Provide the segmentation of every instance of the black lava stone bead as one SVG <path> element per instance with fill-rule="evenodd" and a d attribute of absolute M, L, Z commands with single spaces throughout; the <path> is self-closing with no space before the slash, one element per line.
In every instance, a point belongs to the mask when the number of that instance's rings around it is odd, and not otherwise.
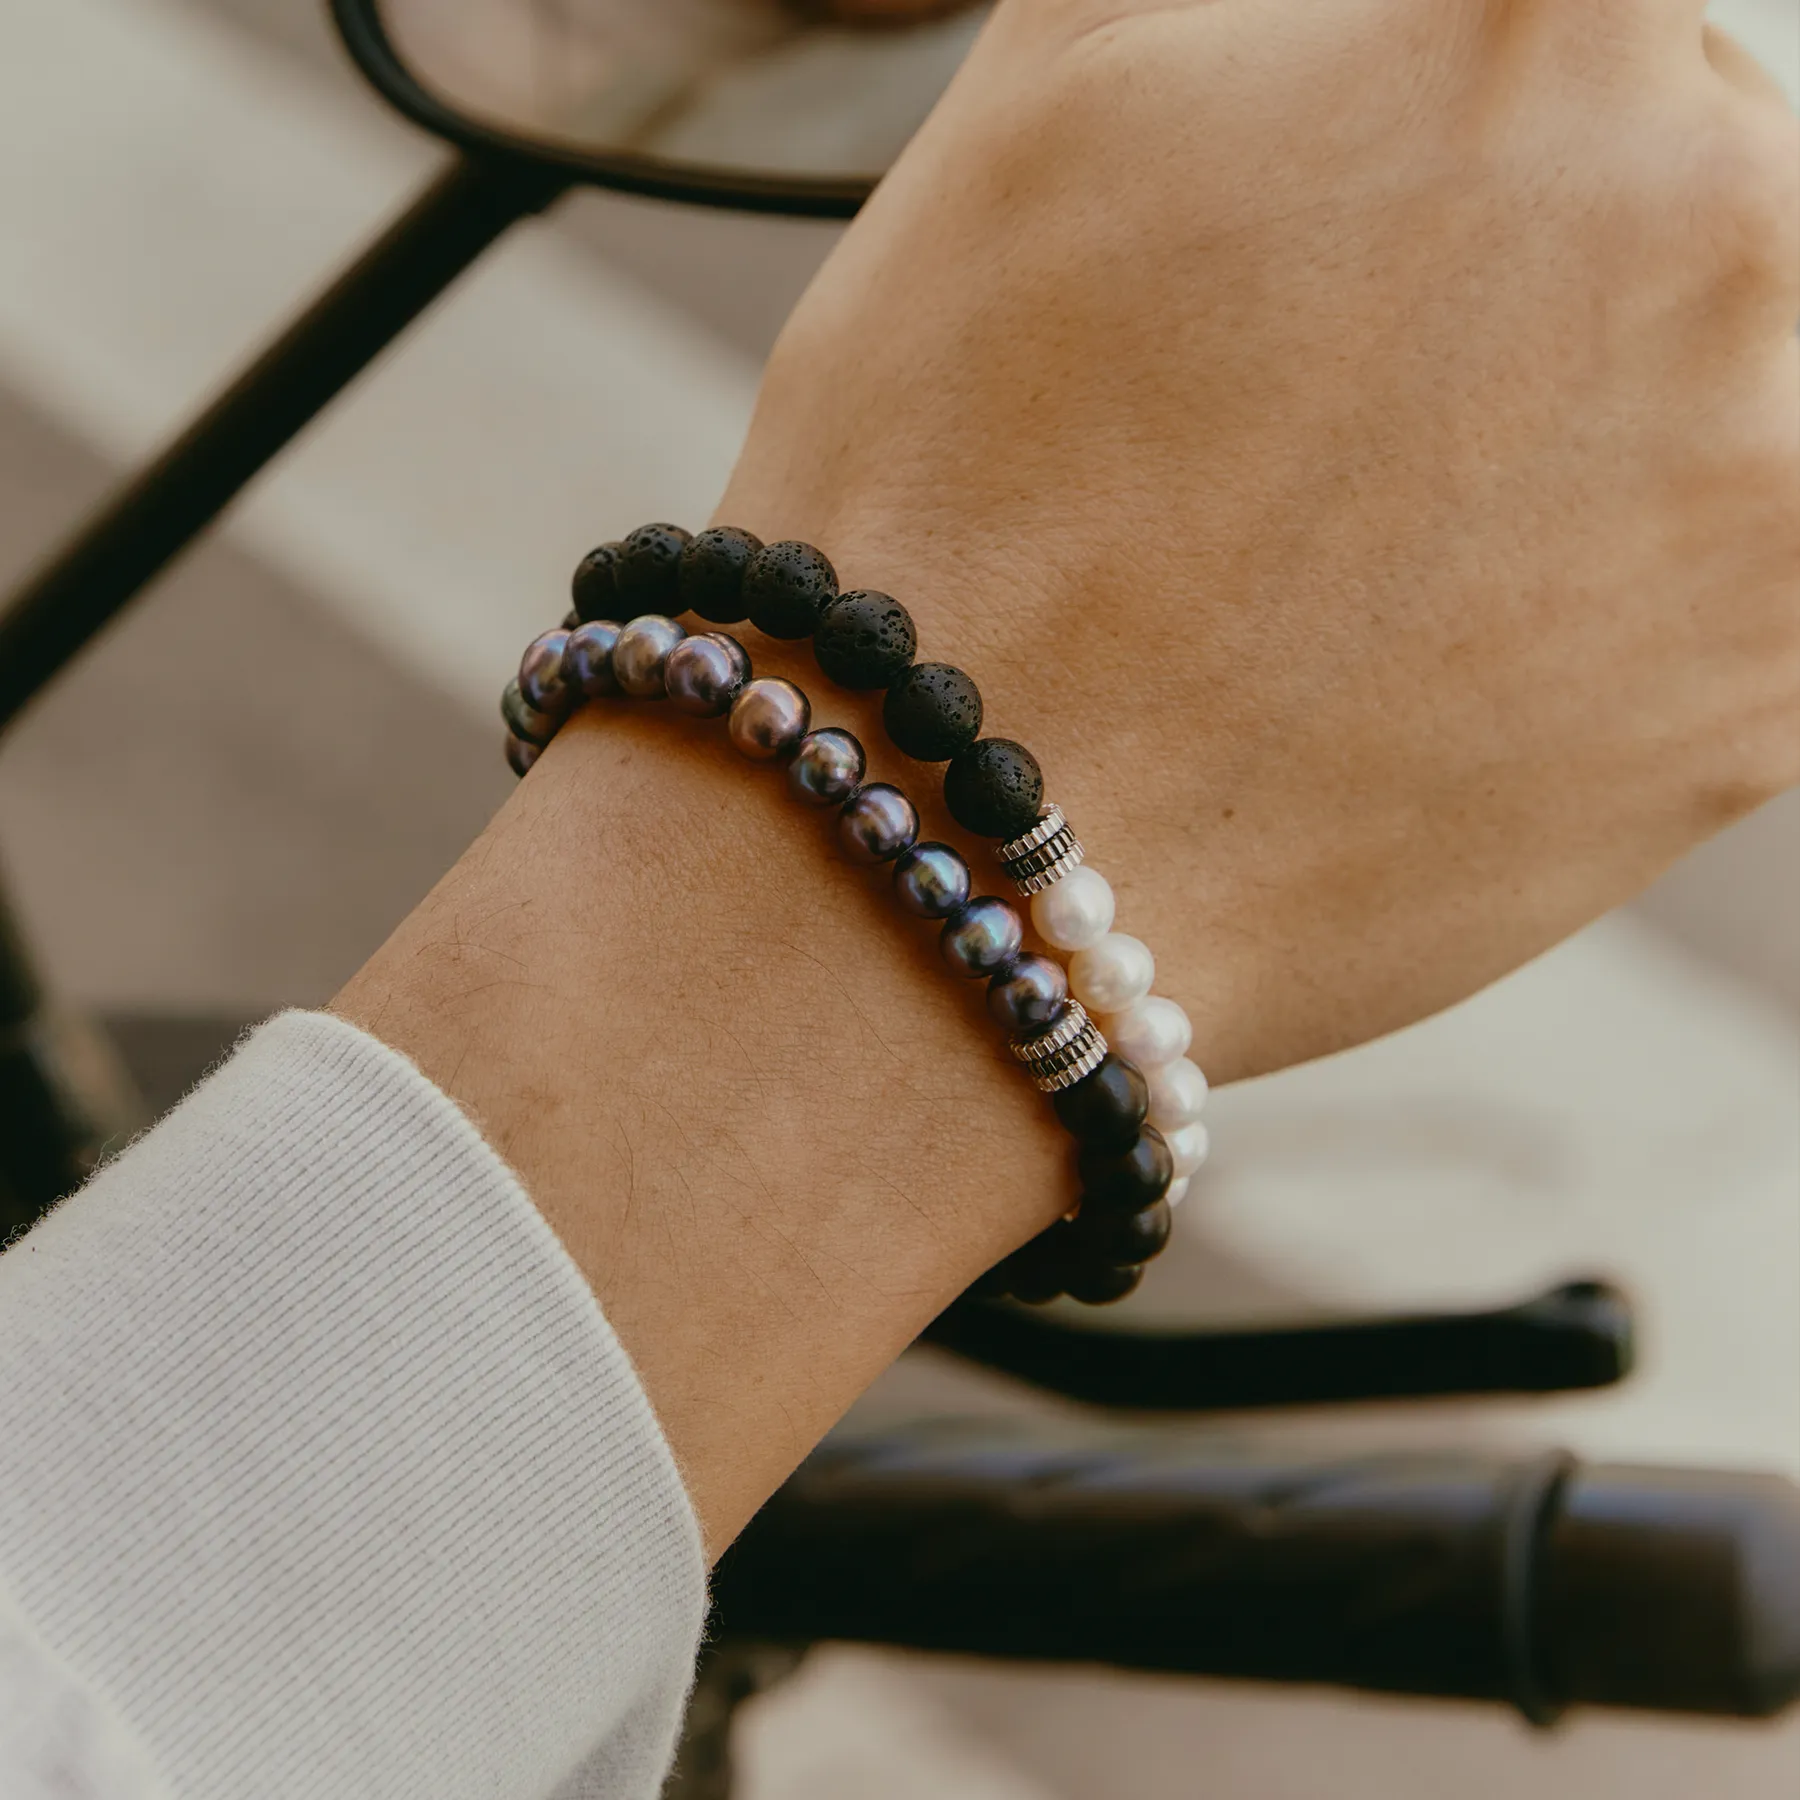
<path fill-rule="evenodd" d="M 891 687 L 884 702 L 883 719 L 891 741 L 905 754 L 922 761 L 948 761 L 974 744 L 982 720 L 982 701 L 976 684 L 963 670 L 941 663 L 919 663 L 907 669 Z"/>
<path fill-rule="evenodd" d="M 855 590 L 838 595 L 821 612 L 814 635 L 814 655 L 822 672 L 836 684 L 856 691 L 889 688 L 911 666 L 917 647 L 916 627 L 906 608 L 890 596 L 875 591 Z"/>
<path fill-rule="evenodd" d="M 1123 1152 L 1083 1148 L 1078 1157 L 1078 1170 L 1083 1190 L 1082 1207 L 1115 1212 L 1135 1212 L 1164 1197 L 1173 1177 L 1173 1161 L 1165 1140 L 1153 1127 L 1144 1126 L 1131 1148 Z"/>
<path fill-rule="evenodd" d="M 619 543 L 610 542 L 601 545 L 588 553 L 575 568 L 571 583 L 571 595 L 579 623 L 618 616 L 617 566 L 623 549 Z"/>
<path fill-rule="evenodd" d="M 1135 1064 L 1111 1052 L 1087 1077 L 1052 1096 L 1052 1106 L 1063 1127 L 1084 1146 L 1102 1150 L 1127 1150 L 1134 1144 L 1147 1113 L 1149 1098 L 1146 1080 Z"/>
<path fill-rule="evenodd" d="M 1083 1304 L 1092 1305 L 1110 1304 L 1126 1297 L 1139 1286 L 1143 1272 L 1141 1266 L 1118 1268 L 1092 1264 L 1073 1269 L 1066 1279 L 1065 1288 L 1070 1297 Z"/>
<path fill-rule="evenodd" d="M 763 547 L 760 539 L 749 532 L 733 527 L 707 529 L 693 538 L 682 551 L 677 584 L 679 607 L 717 624 L 735 624 L 748 617 L 742 594 L 744 576 L 752 559 Z"/>
<path fill-rule="evenodd" d="M 1043 794 L 1042 772 L 1032 753 L 1011 739 L 980 739 L 954 757 L 945 775 L 944 792 L 947 807 L 959 825 L 977 835 L 1005 841 L 1026 831 L 1038 820 Z"/>
<path fill-rule="evenodd" d="M 1116 1213 L 1103 1210 L 1084 1211 L 1075 1222 L 1074 1235 L 1083 1256 L 1091 1262 L 1110 1267 L 1133 1267 L 1152 1260 L 1167 1244 L 1172 1228 L 1172 1212 L 1166 1200 L 1158 1200 L 1134 1213 Z"/>
<path fill-rule="evenodd" d="M 797 541 L 784 541 L 766 546 L 752 557 L 743 577 L 742 597 L 749 620 L 768 636 L 780 639 L 797 639 L 811 636 L 826 605 L 838 595 L 835 571 L 821 550 Z"/>
<path fill-rule="evenodd" d="M 691 534 L 670 524 L 651 524 L 637 528 L 622 541 L 616 575 L 621 621 L 650 613 L 671 615 L 681 609 L 678 588 L 680 564 Z"/>

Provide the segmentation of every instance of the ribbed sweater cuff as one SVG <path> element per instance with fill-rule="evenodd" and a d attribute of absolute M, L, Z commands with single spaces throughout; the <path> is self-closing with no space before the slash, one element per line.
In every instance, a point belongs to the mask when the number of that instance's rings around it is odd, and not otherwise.
<path fill-rule="evenodd" d="M 515 1179 L 454 1105 L 401 1057 L 336 1018 L 290 1013 L 265 1026 L 171 1115 L 0 1259 L 0 1574 L 46 1644 L 112 1702 L 187 1800 L 308 1797 L 635 1797 L 655 1794 L 674 1740 L 703 1618 L 704 1567 L 696 1526 L 672 1459 L 629 1361 L 572 1264 Z"/>

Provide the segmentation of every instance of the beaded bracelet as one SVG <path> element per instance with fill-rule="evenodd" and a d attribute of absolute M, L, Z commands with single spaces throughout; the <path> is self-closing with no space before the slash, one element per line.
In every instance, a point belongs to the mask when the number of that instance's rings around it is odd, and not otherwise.
<path fill-rule="evenodd" d="M 981 1290 L 1041 1302 L 1066 1291 L 1093 1304 L 1128 1294 L 1169 1235 L 1170 1214 L 1206 1153 L 1204 1075 L 1185 1057 L 1192 1031 L 1176 1003 L 1148 994 L 1155 964 L 1140 941 L 1112 931 L 1112 890 L 1092 868 L 1058 807 L 1041 807 L 1042 777 L 1028 750 L 1007 740 L 979 740 L 981 698 L 971 678 L 945 664 L 915 664 L 916 632 L 907 610 L 889 595 L 839 592 L 829 560 L 803 543 L 762 546 L 751 534 L 724 527 L 695 537 L 661 524 L 589 553 L 574 573 L 575 609 L 562 629 L 534 640 L 504 703 L 510 764 L 523 775 L 572 703 L 610 693 L 671 698 L 693 713 L 728 714 L 737 747 L 760 759 L 789 758 L 789 786 L 799 797 L 839 805 L 839 844 L 858 862 L 894 862 L 896 891 L 911 912 L 945 920 L 941 943 L 952 966 L 989 979 L 989 1011 L 1011 1031 L 1014 1052 L 1079 1143 L 1080 1205 L 989 1274 Z M 1022 922 L 1011 906 L 988 895 L 972 899 L 968 864 L 948 845 L 917 843 L 917 809 L 889 784 L 861 785 L 865 754 L 848 731 L 809 732 L 810 703 L 790 682 L 753 679 L 744 647 L 723 632 L 689 636 L 666 614 L 639 614 L 623 627 L 598 615 L 660 602 L 731 624 L 745 616 L 775 637 L 813 636 L 816 660 L 841 686 L 888 688 L 883 720 L 898 747 L 918 759 L 947 760 L 945 798 L 959 824 L 995 837 L 1030 818 L 998 851 L 1045 941 L 1074 953 L 1068 971 L 1022 948 Z M 1109 1014 L 1113 1052 L 1086 1007 Z M 1149 1070 L 1146 1078 L 1125 1053 L 1134 1048 Z"/>

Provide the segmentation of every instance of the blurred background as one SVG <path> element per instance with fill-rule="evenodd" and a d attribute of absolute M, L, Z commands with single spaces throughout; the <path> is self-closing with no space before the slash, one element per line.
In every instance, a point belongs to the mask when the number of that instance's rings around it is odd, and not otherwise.
<path fill-rule="evenodd" d="M 326 999 L 464 846 L 508 791 L 493 700 L 524 639 L 561 611 L 567 571 L 583 550 L 648 518 L 705 519 L 745 426 L 761 360 L 837 227 L 700 212 L 581 192 L 501 244 L 29 716 L 0 753 L 0 859 L 52 982 L 69 1001 L 109 1011 L 245 1016 Z M 1218 1096 L 1214 1162 L 1181 1215 L 1177 1242 L 1131 1305 L 1144 1315 L 1263 1321 L 1510 1299 L 1567 1274 L 1610 1274 L 1633 1290 L 1645 1321 L 1643 1369 L 1624 1389 L 1554 1402 L 1370 1408 L 1197 1427 L 1234 1440 L 1367 1445 L 1560 1442 L 1600 1456 L 1800 1470 L 1800 797 L 1789 797 L 1705 847 L 1633 906 L 1455 1012 L 1376 1046 Z M 8 0 L 0 15 L 0 578 L 20 575 L 427 177 L 444 152 L 390 116 L 350 71 L 316 0 Z M 1800 1730 L 1584 1718 L 1542 1737 L 1487 1709 L 1020 1670 L 833 1650 L 751 1710 L 742 1732 L 751 1800 L 1303 1800 L 1792 1798 L 1800 1792 Z M 1022 1411 L 1038 1402 L 920 1355 L 886 1378 L 865 1409 Z M 1800 0 L 1725 0 L 1713 10 L 1800 94 Z"/>

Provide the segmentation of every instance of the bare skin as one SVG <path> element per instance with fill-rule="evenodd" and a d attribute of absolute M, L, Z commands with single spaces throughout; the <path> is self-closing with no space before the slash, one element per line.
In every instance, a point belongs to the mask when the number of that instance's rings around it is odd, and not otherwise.
<path fill-rule="evenodd" d="M 1202 1065 L 1227 1080 L 1362 1042 L 1461 998 L 1618 902 L 1723 823 L 1800 777 L 1800 138 L 1758 71 L 1702 26 L 1700 0 L 1321 0 L 1306 6 L 1013 0 L 789 324 L 720 519 L 824 545 L 844 578 L 906 599 L 932 655 L 977 675 L 993 733 L 1027 740 L 1195 1026 Z M 619 709 L 571 725 L 474 848 L 338 999 L 338 1009 L 411 1055 L 480 1121 L 562 1236 L 641 1369 L 715 1553 L 868 1382 L 963 1285 L 1063 1206 L 1065 1145 L 932 952 L 767 776 L 662 711 Z M 795 654 L 750 636 L 760 670 L 790 669 L 916 796 L 934 786 Z"/>

